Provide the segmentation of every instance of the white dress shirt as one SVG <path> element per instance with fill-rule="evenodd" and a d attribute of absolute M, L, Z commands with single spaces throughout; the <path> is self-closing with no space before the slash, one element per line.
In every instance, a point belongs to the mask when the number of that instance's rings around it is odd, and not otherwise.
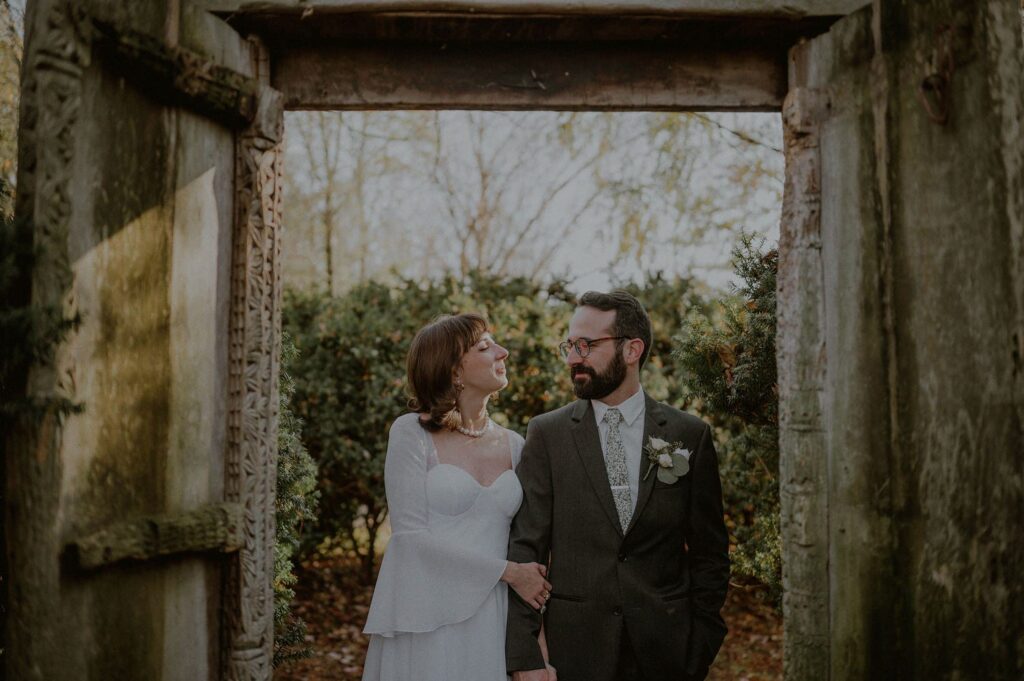
<path fill-rule="evenodd" d="M 645 399 L 643 390 L 639 389 L 631 396 L 615 407 L 619 410 L 623 418 L 619 425 L 619 430 L 625 451 L 627 471 L 632 505 L 635 512 L 637 500 L 642 452 L 644 427 Z M 603 455 L 607 452 L 608 425 L 604 420 L 605 413 L 613 406 L 597 400 L 591 400 L 594 409 Z"/>

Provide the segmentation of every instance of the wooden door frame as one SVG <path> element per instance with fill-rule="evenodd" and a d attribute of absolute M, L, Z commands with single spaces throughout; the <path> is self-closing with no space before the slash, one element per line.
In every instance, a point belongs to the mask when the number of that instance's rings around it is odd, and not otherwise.
<path fill-rule="evenodd" d="M 206 4 L 244 34 L 259 35 L 268 59 L 269 83 L 282 94 L 285 108 L 293 110 L 366 110 L 429 109 L 645 111 L 772 111 L 781 113 L 785 140 L 786 182 L 781 220 L 777 355 L 780 402 L 780 486 L 787 672 L 812 679 L 828 656 L 829 620 L 826 435 L 820 399 L 825 389 L 825 319 L 820 230 L 820 123 L 827 107 L 827 95 L 799 88 L 802 51 L 793 47 L 825 31 L 840 18 L 870 3 L 866 0 L 800 2 L 704 0 L 624 0 L 586 4 L 562 0 L 460 0 L 444 2 L 429 0 L 266 0 L 257 4 L 234 0 L 207 0 Z M 269 298 L 280 300 L 278 289 Z"/>
<path fill-rule="evenodd" d="M 436 2 L 429 0 L 266 0 L 258 3 L 234 0 L 204 0 L 203 4 L 244 34 L 260 35 L 270 54 L 271 85 L 283 93 L 288 110 L 433 109 L 565 110 L 780 111 L 787 91 L 787 53 L 792 44 L 825 32 L 837 19 L 866 4 L 868 0 L 673 0 L 634 0 L 579 2 L 560 0 L 471 0 Z"/>
<path fill-rule="evenodd" d="M 252 70 L 245 75 L 218 68 L 208 58 L 97 20 L 75 2 L 59 2 L 47 18 L 24 89 L 30 122 L 22 127 L 22 145 L 32 150 L 35 166 L 24 169 L 22 190 L 29 203 L 42 258 L 35 266 L 36 303 L 60 308 L 71 280 L 65 256 L 70 228 L 75 128 L 78 124 L 83 72 L 97 48 L 114 54 L 109 63 L 153 96 L 203 114 L 236 131 L 236 149 L 230 321 L 228 430 L 224 502 L 181 517 L 133 519 L 73 541 L 80 556 L 97 556 L 89 570 L 118 558 L 147 558 L 131 547 L 146 544 L 147 533 L 199 528 L 172 552 L 219 551 L 231 553 L 224 589 L 223 678 L 232 679 L 270 678 L 273 649 L 273 555 L 281 311 L 280 249 L 283 115 L 285 109 L 398 109 L 421 108 L 567 110 L 782 111 L 787 131 L 787 167 L 797 169 L 783 221 L 792 217 L 793 200 L 814 202 L 811 189 L 819 160 L 794 134 L 801 126 L 787 104 L 789 48 L 821 31 L 866 0 L 625 0 L 582 3 L 569 0 L 392 0 L 386 1 L 208 0 L 198 3 L 221 16 L 252 41 Z M 799 384 L 808 362 L 786 363 L 783 348 L 805 348 L 814 342 L 781 323 L 788 302 L 799 315 L 811 309 L 803 298 L 788 291 L 780 303 L 780 381 L 783 425 L 793 403 L 785 389 Z M 805 465 L 820 453 L 812 448 L 783 448 L 783 520 L 804 497 L 787 495 L 786 464 Z M 780 289 L 791 275 L 785 256 L 802 244 L 783 224 Z M 26 495 L 55 483 L 32 474 L 24 476 Z M 822 281 L 800 279 L 798 290 L 814 294 Z M 800 537 L 784 524 L 784 552 Z M 59 397 L 63 390 L 55 371 L 51 390 Z M 30 518 L 17 531 L 31 535 Z M 302 78 L 304 71 L 330 78 Z"/>

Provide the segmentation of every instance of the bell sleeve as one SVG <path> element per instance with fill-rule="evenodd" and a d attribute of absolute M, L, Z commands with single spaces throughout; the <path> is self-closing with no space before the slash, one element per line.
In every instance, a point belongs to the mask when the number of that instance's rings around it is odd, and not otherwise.
<path fill-rule="evenodd" d="M 390 637 L 400 633 L 421 633 L 466 620 L 476 612 L 499 581 L 506 567 L 506 560 L 471 551 L 431 532 L 428 523 L 426 484 L 429 436 L 417 422 L 418 414 L 406 414 L 398 419 L 391 428 L 385 462 L 385 487 L 392 533 L 379 572 L 364 633 Z"/>
<path fill-rule="evenodd" d="M 512 469 L 517 469 L 522 457 L 522 452 L 525 441 L 523 437 L 514 431 L 509 431 L 512 465 Z"/>

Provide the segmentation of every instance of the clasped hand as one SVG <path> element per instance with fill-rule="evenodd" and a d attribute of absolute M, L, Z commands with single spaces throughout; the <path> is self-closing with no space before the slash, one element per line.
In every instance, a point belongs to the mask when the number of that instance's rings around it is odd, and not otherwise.
<path fill-rule="evenodd" d="M 509 561 L 502 576 L 502 580 L 509 584 L 524 601 L 536 610 L 541 610 L 550 596 L 552 586 L 546 579 L 547 567 L 536 562 L 520 563 Z"/>

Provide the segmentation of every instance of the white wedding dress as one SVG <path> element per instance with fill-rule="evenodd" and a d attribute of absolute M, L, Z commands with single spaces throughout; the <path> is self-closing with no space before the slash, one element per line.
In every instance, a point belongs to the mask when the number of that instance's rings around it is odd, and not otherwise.
<path fill-rule="evenodd" d="M 439 463 L 431 435 L 417 423 L 418 414 L 400 416 L 391 427 L 385 465 L 385 481 L 392 534 L 380 569 L 364 633 L 371 634 L 362 681 L 507 681 L 505 662 L 505 636 L 508 601 L 507 585 L 499 580 L 505 568 L 510 523 L 522 500 L 522 489 L 514 470 L 504 471 L 490 486 L 483 486 L 461 467 Z M 518 434 L 507 430 L 512 469 L 518 464 L 523 442 Z"/>

